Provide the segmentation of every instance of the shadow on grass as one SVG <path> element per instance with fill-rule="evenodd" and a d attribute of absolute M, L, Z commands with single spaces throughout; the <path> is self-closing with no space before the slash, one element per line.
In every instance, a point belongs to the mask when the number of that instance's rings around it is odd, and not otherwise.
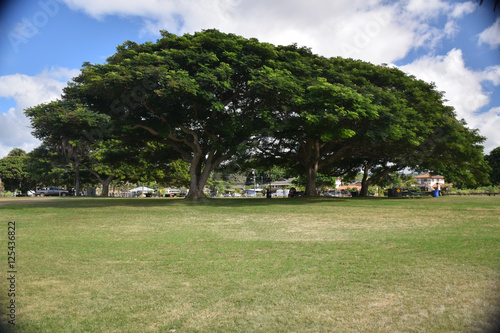
<path fill-rule="evenodd" d="M 0 199 L 0 209 L 23 209 L 31 207 L 58 208 L 78 208 L 87 207 L 91 208 L 100 207 L 148 207 L 189 206 L 198 207 L 202 206 L 209 207 L 255 207 L 288 206 L 306 205 L 332 203 L 384 203 L 389 204 L 409 199 L 427 199 L 422 197 L 415 198 L 403 197 L 399 198 L 377 197 L 310 197 L 288 198 L 274 198 L 270 199 L 262 198 L 208 198 L 196 200 L 192 200 L 177 198 L 121 198 L 109 197 L 105 198 L 99 197 L 68 197 L 64 198 L 54 197 L 46 197 L 44 198 L 14 198 Z"/>
<path fill-rule="evenodd" d="M 0 199 L 0 212 L 2 209 L 19 210 L 33 208 L 49 208 L 58 209 L 81 208 L 116 207 L 142 207 L 140 208 L 171 207 L 181 206 L 188 207 L 212 207 L 235 208 L 256 207 L 260 209 L 276 206 L 293 206 L 320 205 L 340 203 L 355 206 L 359 204 L 366 205 L 394 205 L 411 198 L 366 197 L 310 197 L 288 198 L 274 198 L 270 199 L 260 198 L 209 198 L 197 200 L 191 200 L 179 198 L 118 198 L 110 197 L 106 198 L 98 197 L 69 197 L 64 198 L 54 197 L 44 198 L 18 198 Z"/>
<path fill-rule="evenodd" d="M 78 198 L 29 198 L 0 200 L 0 209 L 22 209 L 30 207 L 60 208 L 105 207 L 160 207 L 181 205 L 186 206 L 239 207 L 263 207 L 280 205 L 285 206 L 308 205 L 312 204 L 325 203 L 371 201 L 379 201 L 388 199 L 375 197 L 363 198 L 335 198 L 313 197 L 289 198 L 274 198 L 270 199 L 260 198 L 210 198 L 198 200 L 193 200 L 170 198 L 91 198 L 82 197 Z"/>

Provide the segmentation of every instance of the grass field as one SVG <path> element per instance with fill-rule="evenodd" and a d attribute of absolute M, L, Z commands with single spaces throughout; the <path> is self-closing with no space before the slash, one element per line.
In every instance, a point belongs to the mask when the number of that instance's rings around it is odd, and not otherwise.
<path fill-rule="evenodd" d="M 197 203 L 173 199 L 52 198 L 0 199 L 1 243 L 2 248 L 0 294 L 3 310 L 9 302 L 7 273 L 8 221 L 16 221 L 15 247 L 16 259 L 16 331 L 21 332 L 486 332 L 498 311 L 500 264 L 500 197 L 443 197 L 439 198 L 403 199 L 214 199 Z M 4 313 L 1 323 L 8 323 Z"/>

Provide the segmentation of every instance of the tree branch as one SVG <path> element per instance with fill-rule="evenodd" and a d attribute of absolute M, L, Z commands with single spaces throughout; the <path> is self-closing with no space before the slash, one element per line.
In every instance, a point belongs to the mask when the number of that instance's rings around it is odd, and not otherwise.
<path fill-rule="evenodd" d="M 132 127 L 134 128 L 131 129 L 142 128 L 146 130 L 152 134 L 156 136 L 160 135 L 159 134 L 159 132 L 147 126 L 139 124 L 136 125 Z"/>

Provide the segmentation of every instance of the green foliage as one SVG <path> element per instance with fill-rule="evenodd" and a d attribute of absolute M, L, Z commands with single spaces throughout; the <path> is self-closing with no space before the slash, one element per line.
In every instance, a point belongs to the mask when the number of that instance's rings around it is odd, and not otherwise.
<path fill-rule="evenodd" d="M 62 101 L 56 101 L 31 107 L 25 110 L 25 114 L 30 118 L 33 130 L 32 134 L 36 137 L 51 143 L 60 145 L 62 141 L 72 141 L 74 146 L 80 141 L 85 140 L 92 131 L 97 128 L 106 124 L 110 120 L 109 116 L 92 111 L 84 105 L 75 100 L 64 100 Z"/>
<path fill-rule="evenodd" d="M 155 42 L 138 43 L 127 41 L 103 64 L 84 64 L 80 74 L 65 90 L 63 100 L 40 105 L 26 110 L 27 116 L 31 118 L 34 134 L 48 145 L 64 153 L 72 162 L 77 179 L 80 167 L 93 174 L 103 184 L 114 178 L 184 184 L 190 187 L 189 198 L 204 198 L 203 190 L 214 170 L 233 169 L 241 173 L 257 168 L 260 175 L 277 174 L 269 169 L 275 166 L 303 176 L 307 195 L 316 195 L 317 185 L 326 186 L 329 181 L 323 177 L 362 175 L 363 190 L 360 195 L 366 195 L 370 185 L 386 182 L 390 174 L 406 169 L 444 175 L 449 182 L 466 186 L 487 185 L 489 168 L 484 159 L 482 143 L 485 139 L 456 117 L 454 109 L 444 104 L 443 95 L 436 87 L 394 68 L 379 66 L 352 59 L 322 57 L 296 45 L 277 46 L 213 30 L 179 36 L 163 31 L 162 38 Z M 250 161 L 233 168 L 235 162 Z"/>
<path fill-rule="evenodd" d="M 7 157 L 22 157 L 27 155 L 27 153 L 23 150 L 19 148 L 13 148 L 7 155 Z"/>
<path fill-rule="evenodd" d="M 98 155 L 98 150 L 102 149 L 103 145 L 102 128 L 106 127 L 110 120 L 110 116 L 93 111 L 78 100 L 74 99 L 64 99 L 40 105 L 26 109 L 25 113 L 30 119 L 33 130 L 33 135 L 43 141 L 44 145 L 66 157 L 68 163 L 71 163 L 71 168 L 74 173 L 74 182 L 72 182 L 77 193 L 80 193 L 80 170 L 83 169 L 95 175 L 102 184 L 103 181 L 98 172 L 89 163 L 92 159 L 90 155 Z M 93 135 L 96 131 L 101 134 L 97 141 Z M 100 164 L 99 160 L 96 163 Z"/>
<path fill-rule="evenodd" d="M 400 173 L 394 172 L 380 178 L 375 184 L 378 185 L 383 188 L 402 187 L 406 184 L 408 180 L 413 178 L 415 176 L 411 175 L 405 175 Z"/>
<path fill-rule="evenodd" d="M 321 173 L 318 173 L 316 179 L 316 184 L 319 191 L 319 192 L 323 192 L 327 189 L 330 189 L 335 188 L 336 184 L 337 176 L 333 176 Z M 298 186 L 305 187 L 307 181 L 306 177 L 302 176 L 299 176 L 294 183 Z"/>
<path fill-rule="evenodd" d="M 496 147 L 498 148 L 493 149 L 485 158 L 490 168 L 489 179 L 492 185 L 500 185 L 500 147 Z"/>
<path fill-rule="evenodd" d="M 481 143 L 485 140 L 474 130 L 468 129 L 465 123 L 456 119 L 454 108 L 444 105 L 442 93 L 435 90 L 435 86 L 407 75 L 397 69 L 371 65 L 363 62 L 336 58 L 336 62 L 344 83 L 371 97 L 374 104 L 378 105 L 378 117 L 369 122 L 359 124 L 357 135 L 345 143 L 354 143 L 354 152 L 350 152 L 335 164 L 338 174 L 362 172 L 367 173 L 363 183 L 363 188 L 382 181 L 386 177 L 394 172 L 407 169 L 444 175 L 450 181 L 472 184 L 484 181 L 487 168 L 483 160 Z"/>
<path fill-rule="evenodd" d="M 451 194 L 462 195 L 470 195 L 491 194 L 500 194 L 500 186 L 481 186 L 483 187 L 471 188 L 460 188 L 454 187 L 447 190 L 447 193 Z"/>
<path fill-rule="evenodd" d="M 66 91 L 66 98 L 81 100 L 94 111 L 110 116 L 114 124 L 122 129 L 127 135 L 143 141 L 156 141 L 169 144 L 190 166 L 191 189 L 189 195 L 195 198 L 203 196 L 203 187 L 213 170 L 245 146 L 256 131 L 263 127 L 263 117 L 259 112 L 259 103 L 249 84 L 255 73 L 262 69 L 276 56 L 273 48 L 266 44 L 213 30 L 209 30 L 191 35 L 177 36 L 164 31 L 157 43 L 139 44 L 128 42 L 118 48 L 116 54 L 109 58 L 106 64 L 98 65 L 85 64 L 81 74 Z"/>
<path fill-rule="evenodd" d="M 166 184 L 170 184 L 171 186 L 182 187 L 189 187 L 190 180 L 189 171 L 189 164 L 180 159 L 172 161 L 169 165 L 169 169 L 165 170 L 168 177 L 164 182 Z"/>
<path fill-rule="evenodd" d="M 267 78 L 260 81 L 257 91 L 262 94 L 262 101 L 269 110 L 270 133 L 266 132 L 260 139 L 260 158 L 275 160 L 287 165 L 292 161 L 302 168 L 302 172 L 307 178 L 307 194 L 315 194 L 317 172 L 330 173 L 331 169 L 336 174 L 356 173 L 363 169 L 372 176 L 366 180 L 366 186 L 395 171 L 406 169 L 428 170 L 469 183 L 483 179 L 485 171 L 480 144 L 485 139 L 465 127 L 465 123 L 456 120 L 453 108 L 444 105 L 442 95 L 434 86 L 407 75 L 398 69 L 374 65 L 360 61 L 338 58 L 327 59 L 313 55 L 310 51 L 284 47 L 275 61 L 279 70 L 266 70 Z M 300 65 L 295 61 L 300 58 Z"/>
<path fill-rule="evenodd" d="M 60 186 L 67 186 L 72 187 L 74 183 L 70 176 L 73 172 L 65 157 L 55 151 L 49 146 L 43 144 L 29 153 L 29 158 L 27 162 L 27 171 L 30 175 L 35 185 L 34 187 Z"/>
<path fill-rule="evenodd" d="M 227 189 L 231 189 L 232 187 L 230 183 L 229 182 L 213 180 L 213 181 L 210 182 L 210 189 L 212 194 L 218 196 L 220 196 L 224 194 Z"/>
<path fill-rule="evenodd" d="M 26 169 L 26 165 L 28 158 L 27 154 L 21 149 L 15 148 L 10 151 L 6 157 L 0 159 L 0 178 L 2 182 L 3 189 L 9 191 L 20 190 L 24 192 L 28 190 L 30 185 L 29 180 L 30 175 Z"/>

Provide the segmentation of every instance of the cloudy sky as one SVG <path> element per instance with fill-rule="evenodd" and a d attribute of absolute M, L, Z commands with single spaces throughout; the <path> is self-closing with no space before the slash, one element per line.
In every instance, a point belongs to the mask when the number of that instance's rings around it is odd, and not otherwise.
<path fill-rule="evenodd" d="M 448 104 L 454 106 L 459 118 L 465 119 L 470 127 L 479 129 L 481 134 L 486 137 L 485 148 L 486 153 L 500 145 L 500 17 L 493 10 L 493 3 L 487 0 L 480 7 L 477 1 L 417 0 L 392 1 L 381 0 L 141 0 L 16 0 L 7 2 L 0 6 L 0 158 L 16 147 L 30 151 L 40 143 L 30 135 L 29 122 L 23 114 L 25 108 L 56 99 L 60 96 L 62 89 L 72 77 L 76 76 L 83 62 L 102 63 L 115 52 L 115 47 L 127 40 L 139 42 L 154 41 L 160 37 L 159 30 L 180 34 L 213 28 L 280 45 L 295 43 L 312 48 L 313 52 L 328 57 L 339 56 L 365 60 L 377 64 L 389 64 L 428 82 L 435 82 L 440 91 L 444 91 Z"/>

